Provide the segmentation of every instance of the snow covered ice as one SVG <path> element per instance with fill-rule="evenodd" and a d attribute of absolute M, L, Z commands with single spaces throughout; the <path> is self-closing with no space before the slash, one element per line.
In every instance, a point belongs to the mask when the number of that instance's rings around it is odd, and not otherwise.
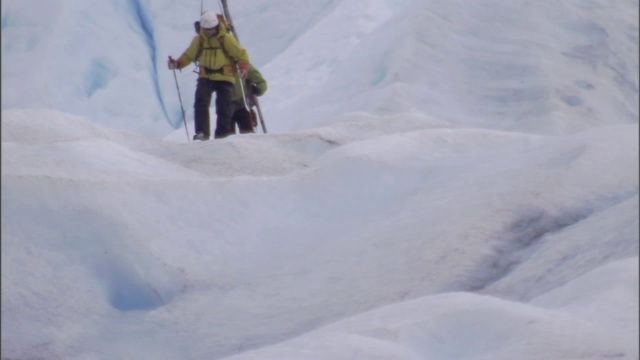
<path fill-rule="evenodd" d="M 230 0 L 240 40 L 268 82 L 270 90 L 260 99 L 269 134 L 240 135 L 206 142 L 187 142 L 174 76 L 166 67 L 167 56 L 179 56 L 191 40 L 200 2 L 125 0 L 90 2 L 79 0 L 11 0 L 2 2 L 2 205 L 1 360 L 62 359 L 143 359 L 414 360 L 639 359 L 639 268 L 638 1 L 360 0 Z M 196 76 L 190 67 L 177 74 L 189 131 L 193 135 L 192 105 Z M 204 5 L 219 12 L 216 1 Z"/>

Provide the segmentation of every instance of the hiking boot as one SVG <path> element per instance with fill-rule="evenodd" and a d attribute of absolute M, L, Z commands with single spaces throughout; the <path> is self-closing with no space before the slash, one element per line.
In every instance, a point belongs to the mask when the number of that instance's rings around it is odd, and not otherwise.
<path fill-rule="evenodd" d="M 197 140 L 204 141 L 209 140 L 209 136 L 207 136 L 203 133 L 196 133 L 198 134 L 194 135 L 193 140 Z"/>

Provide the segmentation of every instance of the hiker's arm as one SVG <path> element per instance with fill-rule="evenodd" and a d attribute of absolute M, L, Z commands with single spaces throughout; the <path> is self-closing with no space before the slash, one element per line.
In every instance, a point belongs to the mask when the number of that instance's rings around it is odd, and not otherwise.
<path fill-rule="evenodd" d="M 197 56 L 200 45 L 199 35 L 193 38 L 193 39 L 190 45 L 179 58 L 177 61 L 180 69 L 181 69 L 187 66 L 191 63 L 196 60 L 196 56 Z"/>
<path fill-rule="evenodd" d="M 255 94 L 255 95 L 260 96 L 264 94 L 267 90 L 267 83 L 265 79 L 263 77 L 260 72 L 253 68 L 251 68 L 249 74 L 249 81 L 254 85 L 256 89 L 254 90 Z"/>

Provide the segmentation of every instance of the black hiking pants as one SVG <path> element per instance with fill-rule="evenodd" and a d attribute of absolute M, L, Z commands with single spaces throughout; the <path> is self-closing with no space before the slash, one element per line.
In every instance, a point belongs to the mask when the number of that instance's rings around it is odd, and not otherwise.
<path fill-rule="evenodd" d="M 235 133 L 235 125 L 231 119 L 233 112 L 232 95 L 234 86 L 231 82 L 223 81 L 215 81 L 204 78 L 198 78 L 197 83 L 194 105 L 194 120 L 196 133 L 203 133 L 208 139 L 210 136 L 210 119 L 209 108 L 211 104 L 212 96 L 213 92 L 216 92 L 216 113 L 217 117 L 215 133 L 214 138 L 222 138 Z"/>
<path fill-rule="evenodd" d="M 235 125 L 237 124 L 240 133 L 242 134 L 251 133 L 255 132 L 250 112 L 246 109 L 242 100 L 238 100 L 233 102 L 233 109 L 232 122 L 234 125 L 234 134 L 235 132 Z"/>

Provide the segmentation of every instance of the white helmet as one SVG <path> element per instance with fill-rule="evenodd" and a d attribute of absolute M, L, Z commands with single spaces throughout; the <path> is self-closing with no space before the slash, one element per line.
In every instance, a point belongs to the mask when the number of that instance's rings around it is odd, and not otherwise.
<path fill-rule="evenodd" d="M 218 24 L 218 19 L 215 13 L 209 11 L 205 11 L 201 16 L 200 22 L 200 26 L 205 29 L 215 28 Z"/>

